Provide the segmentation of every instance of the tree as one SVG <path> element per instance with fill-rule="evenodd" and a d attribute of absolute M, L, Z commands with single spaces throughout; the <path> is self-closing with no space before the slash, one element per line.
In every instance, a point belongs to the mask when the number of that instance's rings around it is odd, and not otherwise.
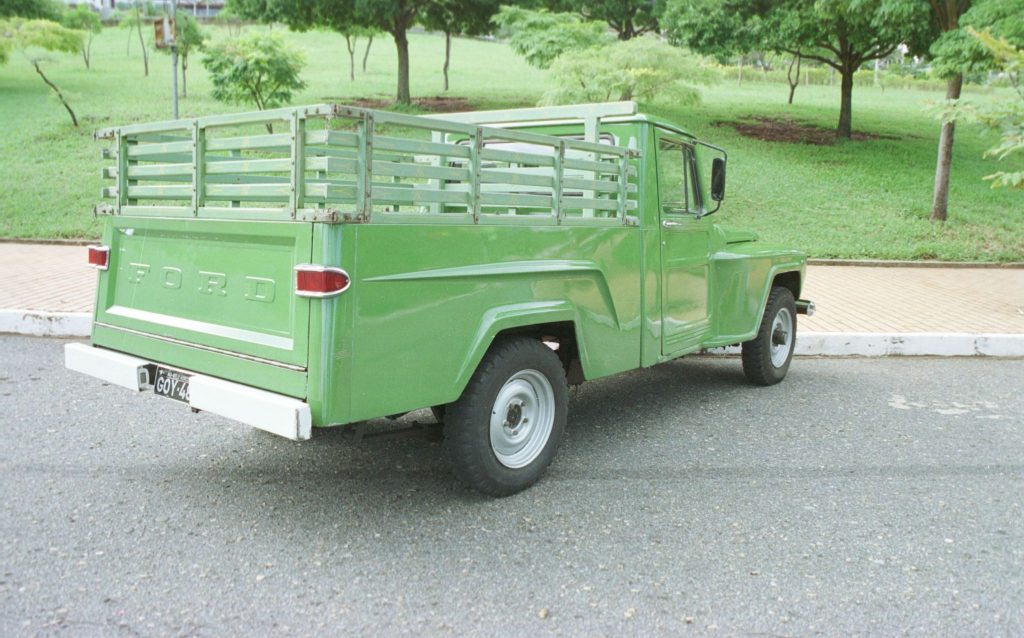
<path fill-rule="evenodd" d="M 235 5 L 229 0 L 222 10 L 218 12 L 214 19 L 216 23 L 223 25 L 227 30 L 229 37 L 238 37 L 241 33 L 243 17 L 239 14 Z"/>
<path fill-rule="evenodd" d="M 760 0 L 756 2 L 745 0 L 720 0 L 720 10 L 709 16 L 709 22 L 701 21 L 698 13 L 688 24 L 694 30 L 673 34 L 675 39 L 685 42 L 697 52 L 713 54 L 734 40 L 734 34 L 717 32 L 711 18 L 739 21 L 744 31 L 755 34 L 761 48 L 791 55 L 800 54 L 804 60 L 813 60 L 836 69 L 841 78 L 840 109 L 836 132 L 838 137 L 849 139 L 852 135 L 852 95 L 854 74 L 864 63 L 890 55 L 901 42 L 920 42 L 928 28 L 928 6 L 919 0 Z M 691 0 L 673 0 L 686 3 Z"/>
<path fill-rule="evenodd" d="M 619 40 L 627 40 L 651 32 L 657 32 L 659 28 L 657 14 L 658 4 L 650 0 L 570 0 L 569 5 L 586 21 L 605 21 L 610 28 L 616 32 Z"/>
<path fill-rule="evenodd" d="M 203 62 L 210 76 L 214 99 L 231 104 L 254 104 L 260 111 L 288 103 L 295 92 L 307 86 L 300 75 L 305 63 L 302 54 L 287 46 L 278 35 L 257 33 L 206 47 Z M 268 132 L 273 132 L 272 126 L 267 124 Z"/>
<path fill-rule="evenodd" d="M 453 35 L 479 36 L 488 33 L 493 29 L 491 20 L 499 8 L 499 0 L 436 0 L 427 6 L 421 20 L 426 29 L 443 32 L 445 36 L 445 56 L 443 66 L 443 89 L 448 92 L 451 45 Z"/>
<path fill-rule="evenodd" d="M 7 63 L 10 51 L 16 49 L 21 51 L 25 58 L 33 67 L 42 80 L 55 94 L 69 114 L 73 125 L 77 128 L 79 124 L 75 113 L 61 89 L 44 74 L 43 64 L 48 60 L 35 54 L 30 54 L 29 50 L 41 49 L 54 52 L 77 53 L 82 45 L 83 35 L 80 31 L 69 29 L 53 21 L 40 19 L 26 20 L 16 18 L 9 20 L 0 20 L 0 42 L 4 42 L 0 49 L 0 63 Z"/>
<path fill-rule="evenodd" d="M 393 38 L 396 46 L 398 61 L 396 100 L 403 105 L 411 103 L 409 80 L 410 74 L 409 53 L 407 32 L 415 23 L 431 0 L 230 0 L 240 15 L 265 22 L 282 21 L 297 31 L 321 26 L 343 33 L 354 33 L 355 29 L 366 28 L 389 33 Z"/>
<path fill-rule="evenodd" d="M 187 99 L 187 73 L 190 53 L 203 47 L 206 36 L 195 19 L 185 11 L 178 11 L 175 21 L 177 50 L 181 63 L 182 79 L 181 96 Z M 170 48 L 158 49 L 167 54 L 171 52 Z"/>
<path fill-rule="evenodd" d="M 80 31 L 84 34 L 81 52 L 86 68 L 90 68 L 91 52 L 91 47 L 95 34 L 102 32 L 102 22 L 98 14 L 91 10 L 87 4 L 80 4 L 73 8 L 68 8 L 62 16 L 61 23 L 68 28 Z"/>
<path fill-rule="evenodd" d="M 140 44 L 142 50 L 144 66 L 144 75 L 148 77 L 148 50 L 143 30 L 143 25 L 149 25 L 152 12 L 152 7 L 147 4 L 143 4 L 142 0 L 135 0 L 130 10 L 122 14 L 119 24 L 120 27 L 128 29 L 129 41 L 129 49 L 130 47 L 131 35 L 133 30 L 137 31 Z"/>
<path fill-rule="evenodd" d="M 718 78 L 715 73 L 703 67 L 696 57 L 666 43 L 656 36 L 645 36 L 617 43 L 566 52 L 555 60 L 549 71 L 554 85 L 542 97 L 543 104 L 561 104 L 638 99 L 644 101 L 668 99 L 673 105 L 699 103 L 700 95 L 695 85 L 712 83 Z"/>
<path fill-rule="evenodd" d="M 738 66 L 738 83 L 742 83 L 744 59 L 761 46 L 765 38 L 761 35 L 761 21 L 757 18 L 745 19 L 733 12 L 727 12 L 723 0 L 679 0 L 668 5 L 660 20 L 669 42 L 678 46 L 683 46 L 715 58 L 723 64 L 735 58 Z M 764 58 L 759 51 L 755 57 Z"/>
<path fill-rule="evenodd" d="M 385 32 L 391 35 L 395 43 L 397 54 L 397 76 L 396 101 L 401 104 L 411 104 L 410 79 L 410 64 L 407 32 L 417 21 L 430 0 L 345 0 L 353 2 L 355 13 L 361 25 Z M 331 0 L 317 0 L 323 3 Z"/>
<path fill-rule="evenodd" d="M 508 37 L 511 48 L 531 65 L 543 69 L 550 67 L 554 60 L 565 52 L 586 49 L 609 41 L 605 26 L 600 22 L 584 21 L 574 14 L 549 12 L 545 10 L 532 10 L 511 6 L 503 6 L 493 20 Z"/>
<path fill-rule="evenodd" d="M 946 100 L 953 101 L 960 99 L 964 74 L 984 72 L 995 68 L 996 60 L 981 41 L 966 31 L 971 28 L 984 28 L 1017 44 L 1024 44 L 1024 0 L 980 0 L 973 4 L 968 0 L 930 0 L 934 28 L 937 35 L 929 50 L 934 59 L 932 67 L 933 73 L 947 80 Z M 948 217 L 948 196 L 956 122 L 955 117 L 942 121 L 939 139 L 931 214 L 931 220 L 944 222 Z"/>
<path fill-rule="evenodd" d="M 234 0 L 244 14 L 264 22 L 279 20 L 287 24 L 292 30 L 299 31 L 322 28 L 336 31 L 344 37 L 349 60 L 350 80 L 355 81 L 355 55 L 358 38 L 371 32 L 356 13 L 354 3 L 350 0 L 340 2 L 295 0 Z"/>

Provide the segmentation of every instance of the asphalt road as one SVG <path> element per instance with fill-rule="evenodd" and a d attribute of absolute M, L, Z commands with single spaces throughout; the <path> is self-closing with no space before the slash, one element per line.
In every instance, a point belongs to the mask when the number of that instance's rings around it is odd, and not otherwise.
<path fill-rule="evenodd" d="M 0 412 L 2 420 L 0 540 L 0 635 L 61 635 L 546 635 L 1022 635 L 1024 627 L 1024 361 L 944 360 L 796 360 L 785 383 L 767 390 L 746 385 L 736 359 L 690 359 L 586 385 L 572 404 L 567 438 L 546 479 L 526 493 L 498 501 L 480 497 L 457 486 L 436 441 L 424 436 L 355 442 L 339 430 L 320 432 L 310 442 L 296 444 L 148 395 L 139 396 L 63 370 L 60 341 L 4 337 L 0 339 Z"/>

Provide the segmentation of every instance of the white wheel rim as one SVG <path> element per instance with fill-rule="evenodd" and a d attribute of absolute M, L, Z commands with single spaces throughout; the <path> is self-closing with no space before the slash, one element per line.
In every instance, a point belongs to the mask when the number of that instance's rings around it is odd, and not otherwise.
<path fill-rule="evenodd" d="M 771 359 L 774 367 L 779 368 L 785 364 L 793 345 L 793 316 L 787 308 L 781 308 L 774 318 L 770 335 L 771 343 Z"/>
<path fill-rule="evenodd" d="M 550 437 L 555 417 L 555 400 L 553 388 L 547 378 L 536 370 L 529 369 L 518 372 L 507 381 L 499 391 L 493 406 L 490 422 L 490 440 L 493 453 L 499 462 L 506 467 L 516 469 L 529 465 L 541 454 Z"/>

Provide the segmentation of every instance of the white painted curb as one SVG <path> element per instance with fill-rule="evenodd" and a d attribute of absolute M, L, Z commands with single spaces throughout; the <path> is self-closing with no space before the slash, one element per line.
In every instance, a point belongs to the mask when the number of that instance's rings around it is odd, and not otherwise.
<path fill-rule="evenodd" d="M 948 357 L 971 356 L 998 357 L 1024 357 L 1024 334 L 917 333 L 897 333 L 893 334 L 865 333 L 805 332 L 798 334 L 795 354 L 801 356 L 939 356 Z M 0 310 L 0 333 L 11 333 L 38 336 L 69 337 L 86 337 L 91 334 L 92 313 L 73 313 L 30 310 Z M 739 354 L 741 348 L 735 346 L 708 350 L 710 354 Z"/>
<path fill-rule="evenodd" d="M 69 337 L 85 337 L 90 335 L 91 331 L 92 317 L 91 313 L 55 312 L 32 310 L 20 310 L 0 309 L 0 333 L 11 333 L 38 336 Z"/>
<path fill-rule="evenodd" d="M 806 332 L 797 334 L 795 355 L 808 356 L 941 356 L 948 357 L 971 356 L 1002 357 L 1024 357 L 1024 334 L 926 333 L 896 333 L 892 334 L 870 333 Z M 739 354 L 740 350 L 738 346 L 708 350 L 712 354 Z"/>

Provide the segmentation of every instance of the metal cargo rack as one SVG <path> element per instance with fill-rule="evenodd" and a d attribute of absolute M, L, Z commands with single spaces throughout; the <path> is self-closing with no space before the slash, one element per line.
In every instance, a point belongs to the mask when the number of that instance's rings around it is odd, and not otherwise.
<path fill-rule="evenodd" d="M 102 155 L 117 164 L 103 169 L 103 176 L 116 184 L 103 189 L 103 196 L 113 202 L 99 205 L 96 213 L 133 216 L 375 223 L 422 221 L 433 223 L 624 224 L 635 222 L 636 184 L 635 152 L 597 137 L 601 117 L 636 114 L 636 104 L 628 102 L 539 109 L 476 112 L 436 116 L 418 116 L 329 104 L 116 127 L 97 131 L 96 138 L 114 141 Z M 552 136 L 508 128 L 515 122 L 581 122 L 585 139 Z"/>

